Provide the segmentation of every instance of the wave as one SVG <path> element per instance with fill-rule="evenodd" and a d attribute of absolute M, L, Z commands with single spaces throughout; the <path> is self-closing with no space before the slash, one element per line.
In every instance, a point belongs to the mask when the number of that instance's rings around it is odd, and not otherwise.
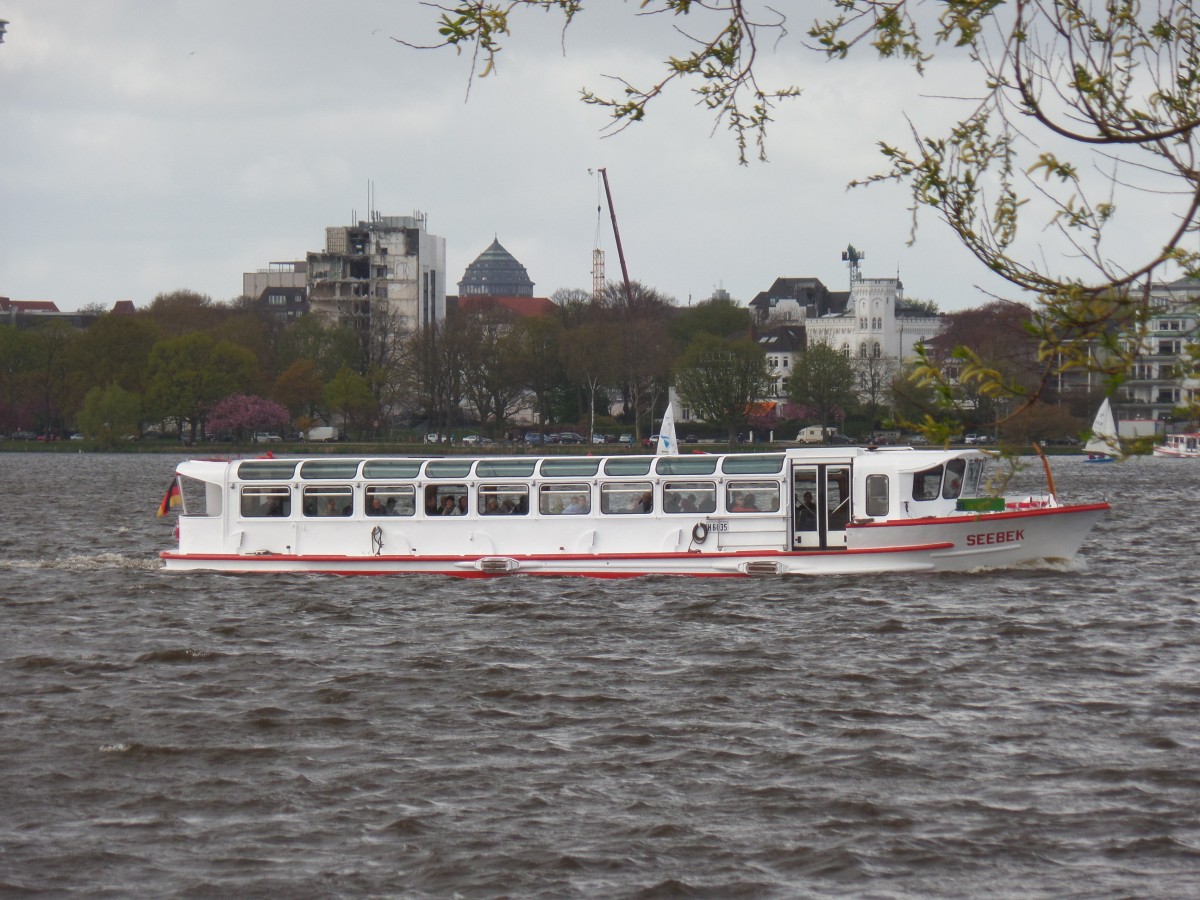
<path fill-rule="evenodd" d="M 158 557 L 132 557 L 114 553 L 101 553 L 92 555 L 74 555 L 49 559 L 8 559 L 0 560 L 0 569 L 26 570 L 37 569 L 57 569 L 71 571 L 89 571 L 119 569 L 146 571 L 158 570 L 164 566 Z"/>

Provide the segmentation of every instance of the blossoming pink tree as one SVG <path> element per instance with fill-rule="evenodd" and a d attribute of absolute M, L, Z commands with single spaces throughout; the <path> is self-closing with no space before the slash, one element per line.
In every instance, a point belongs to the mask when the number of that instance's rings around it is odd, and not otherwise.
<path fill-rule="evenodd" d="M 208 418 L 208 428 L 214 432 L 232 432 L 240 443 L 246 433 L 252 434 L 256 431 L 272 428 L 283 428 L 290 422 L 290 415 L 284 407 L 274 402 L 258 396 L 237 393 L 225 397 L 214 406 Z"/>

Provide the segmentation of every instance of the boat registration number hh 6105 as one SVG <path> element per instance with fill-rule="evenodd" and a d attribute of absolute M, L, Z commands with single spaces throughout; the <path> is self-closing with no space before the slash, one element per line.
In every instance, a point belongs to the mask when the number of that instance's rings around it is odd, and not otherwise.
<path fill-rule="evenodd" d="M 967 536 L 967 546 L 978 546 L 1019 542 L 1023 540 L 1023 529 L 1005 531 L 971 534 Z"/>

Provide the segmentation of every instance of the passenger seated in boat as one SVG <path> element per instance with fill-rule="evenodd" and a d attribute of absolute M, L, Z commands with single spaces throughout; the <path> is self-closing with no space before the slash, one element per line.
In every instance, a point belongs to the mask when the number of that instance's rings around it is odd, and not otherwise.
<path fill-rule="evenodd" d="M 398 515 L 397 503 L 395 497 L 389 497 L 385 506 L 385 515 Z"/>
<path fill-rule="evenodd" d="M 686 494 L 683 498 L 680 504 L 681 511 L 687 513 L 699 512 L 694 496 L 691 494 Z"/>
<path fill-rule="evenodd" d="M 484 504 L 484 507 L 482 513 L 486 515 L 493 515 L 500 514 L 501 508 L 495 496 L 488 496 Z"/>
<path fill-rule="evenodd" d="M 586 499 L 583 495 L 575 495 L 569 501 L 562 511 L 563 514 L 570 515 L 576 515 L 585 514 L 589 511 L 587 506 Z"/>
<path fill-rule="evenodd" d="M 453 496 L 448 495 L 443 498 L 440 509 L 439 514 L 443 516 L 460 515 Z"/>
<path fill-rule="evenodd" d="M 466 515 L 468 508 L 468 499 L 466 494 L 459 496 L 457 504 L 459 515 Z"/>
<path fill-rule="evenodd" d="M 653 509 L 653 495 L 651 491 L 645 491 L 634 505 L 633 511 L 637 513 L 650 513 Z"/>
<path fill-rule="evenodd" d="M 379 516 L 386 515 L 387 511 L 378 496 L 372 496 L 367 507 L 367 514 L 373 516 Z"/>
<path fill-rule="evenodd" d="M 748 493 L 737 496 L 734 504 L 731 508 L 731 511 L 738 512 L 745 512 L 758 511 L 756 502 L 754 496 Z"/>
<path fill-rule="evenodd" d="M 816 514 L 815 505 L 812 493 L 809 491 L 805 491 L 797 508 L 797 528 L 800 530 L 810 530 L 816 527 Z"/>
<path fill-rule="evenodd" d="M 282 498 L 276 497 L 270 500 L 267 509 L 266 515 L 274 517 L 282 517 L 286 515 Z"/>

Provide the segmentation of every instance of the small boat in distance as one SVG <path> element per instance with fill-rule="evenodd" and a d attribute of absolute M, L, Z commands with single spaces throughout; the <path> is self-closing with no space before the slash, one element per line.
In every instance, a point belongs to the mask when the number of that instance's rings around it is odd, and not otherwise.
<path fill-rule="evenodd" d="M 1087 462 L 1098 463 L 1112 462 L 1121 455 L 1121 450 L 1116 422 L 1107 396 L 1100 406 L 1092 425 L 1091 434 L 1084 447 L 1087 457 Z"/>
<path fill-rule="evenodd" d="M 851 447 L 837 446 L 754 453 L 579 456 L 311 458 L 181 462 L 175 471 L 182 500 L 176 531 L 177 548 L 161 554 L 166 569 L 347 574 L 438 574 L 466 577 L 518 574 L 591 577 L 809 575 L 966 571 L 1072 558 L 1108 504 L 1063 505 L 1053 493 L 989 496 L 987 472 L 993 454 L 973 448 Z"/>
<path fill-rule="evenodd" d="M 1174 458 L 1200 459 L 1200 433 L 1180 433 L 1166 435 L 1163 444 L 1157 445 L 1153 448 L 1153 455 L 1161 457 Z"/>

